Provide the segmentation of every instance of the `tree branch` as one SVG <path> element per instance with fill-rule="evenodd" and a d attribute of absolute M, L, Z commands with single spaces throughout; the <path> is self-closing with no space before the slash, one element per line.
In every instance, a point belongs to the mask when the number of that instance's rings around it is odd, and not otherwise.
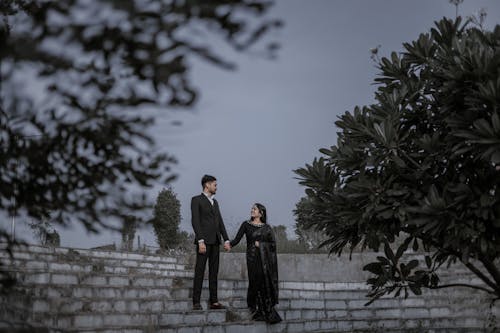
<path fill-rule="evenodd" d="M 497 292 L 496 294 L 495 290 L 491 290 L 484 287 L 474 285 L 458 283 L 453 283 L 455 284 L 449 284 L 432 287 L 429 287 L 429 289 L 440 289 L 452 287 L 464 287 L 476 289 L 481 290 L 493 295 L 497 296 Z"/>
<path fill-rule="evenodd" d="M 470 262 L 466 263 L 465 263 L 461 260 L 462 263 L 473 272 L 482 280 L 495 291 L 496 291 L 497 295 L 499 292 L 499 286 L 492 281 L 485 275 L 476 267 L 471 263 Z"/>
<path fill-rule="evenodd" d="M 484 266 L 496 282 L 496 288 L 494 288 L 499 296 L 500 296 L 500 272 L 496 266 L 494 265 L 492 261 L 483 258 L 479 258 L 479 260 Z"/>
<path fill-rule="evenodd" d="M 458 252 L 454 250 L 445 249 L 437 247 L 441 250 L 441 251 L 450 253 L 456 257 L 471 271 L 490 287 L 491 287 L 495 294 L 500 297 L 500 289 L 499 291 L 500 284 L 494 282 L 487 276 L 484 274 L 476 267 L 471 263 L 469 262 L 465 263 L 461 258 L 461 253 Z M 433 242 L 431 241 L 431 243 L 435 243 Z"/>

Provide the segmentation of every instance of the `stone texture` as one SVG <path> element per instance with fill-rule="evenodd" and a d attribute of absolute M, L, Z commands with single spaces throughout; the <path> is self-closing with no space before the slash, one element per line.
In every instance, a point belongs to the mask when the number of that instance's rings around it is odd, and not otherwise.
<path fill-rule="evenodd" d="M 225 310 L 209 311 L 191 311 L 192 268 L 188 269 L 180 259 L 155 255 L 61 248 L 50 249 L 31 245 L 28 250 L 17 253 L 11 267 L 29 290 L 25 297 L 16 302 L 16 308 L 23 309 L 26 320 L 37 320 L 55 329 L 67 329 L 72 332 L 189 332 L 208 333 L 213 332 L 244 333 L 311 332 L 315 331 L 348 332 L 355 330 L 366 332 L 413 332 L 420 331 L 449 333 L 466 329 L 472 332 L 481 332 L 486 328 L 488 316 L 488 303 L 480 293 L 463 290 L 432 290 L 419 297 L 411 296 L 407 299 L 383 297 L 366 308 L 368 288 L 360 278 L 349 280 L 349 271 L 370 258 L 355 257 L 352 266 L 344 265 L 343 260 L 317 256 L 296 256 L 280 255 L 280 302 L 277 309 L 285 321 L 273 326 L 248 321 L 245 296 L 248 283 L 240 274 L 221 272 L 219 283 L 219 297 L 221 301 L 231 307 L 231 313 Z M 15 312 L 10 300 L 0 298 L 0 318 Z M 221 268 L 244 258 L 239 254 L 222 253 Z M 317 278 L 323 281 L 315 281 L 307 270 L 307 259 L 321 264 Z M 329 270 L 332 263 L 346 273 L 341 279 L 336 273 L 327 278 L 322 275 L 322 269 Z M 201 302 L 206 302 L 208 295 L 208 284 L 205 280 Z M 500 305 L 491 309 L 498 319 L 500 313 Z M 460 279 L 471 279 L 467 274 Z M 282 275 L 282 265 L 287 266 Z M 0 252 L 1 259 L 6 257 Z"/>

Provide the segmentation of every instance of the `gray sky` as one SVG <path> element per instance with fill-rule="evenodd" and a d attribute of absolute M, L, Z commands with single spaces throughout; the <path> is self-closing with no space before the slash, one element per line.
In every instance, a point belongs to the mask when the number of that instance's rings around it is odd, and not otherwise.
<path fill-rule="evenodd" d="M 304 189 L 299 186 L 292 170 L 301 167 L 320 155 L 318 149 L 336 144 L 336 128 L 334 124 L 340 114 L 352 110 L 354 106 L 372 103 L 375 88 L 372 83 L 377 71 L 370 57 L 369 49 L 381 44 L 380 55 L 385 57 L 392 51 L 402 51 L 402 43 L 416 39 L 420 33 L 428 31 L 442 16 L 455 18 L 455 7 L 445 0 L 279 0 L 269 15 L 284 20 L 285 26 L 270 37 L 280 42 L 282 47 L 276 60 L 264 59 L 253 53 L 238 54 L 222 48 L 222 54 L 238 63 L 238 71 L 225 71 L 201 62 L 193 63 L 192 77 L 202 94 L 194 110 L 161 113 L 153 130 L 159 147 L 175 155 L 179 162 L 173 169 L 180 177 L 172 185 L 182 205 L 182 230 L 191 231 L 189 206 L 191 197 L 201 192 L 200 178 L 205 173 L 217 176 L 219 186 L 217 197 L 230 237 L 234 236 L 237 226 L 249 216 L 251 205 L 259 201 L 267 207 L 270 225 L 286 225 L 289 235 L 293 237 L 294 223 L 293 210 L 297 201 L 304 195 Z M 120 234 L 87 236 L 79 228 L 60 231 L 63 246 L 86 247 L 120 242 Z M 486 26 L 490 28 L 497 23 L 500 12 L 500 0 L 465 0 L 459 9 L 460 15 L 468 16 L 483 8 L 487 10 Z M 138 233 L 148 245 L 156 245 L 153 230 L 142 230 Z M 180 120 L 183 126 L 171 126 L 173 120 Z M 153 190 L 154 198 L 162 187 Z"/>

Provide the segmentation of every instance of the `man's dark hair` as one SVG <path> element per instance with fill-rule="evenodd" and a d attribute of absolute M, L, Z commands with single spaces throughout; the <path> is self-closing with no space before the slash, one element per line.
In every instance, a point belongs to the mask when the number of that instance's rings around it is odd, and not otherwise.
<path fill-rule="evenodd" d="M 216 178 L 214 176 L 208 175 L 204 175 L 202 178 L 201 182 L 202 186 L 202 188 L 204 188 L 206 183 L 214 181 L 216 181 Z"/>

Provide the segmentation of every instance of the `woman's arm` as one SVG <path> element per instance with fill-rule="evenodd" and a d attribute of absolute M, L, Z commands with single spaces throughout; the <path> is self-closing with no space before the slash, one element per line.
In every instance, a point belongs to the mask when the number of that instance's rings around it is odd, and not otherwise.
<path fill-rule="evenodd" d="M 237 245 L 238 244 L 245 233 L 246 229 L 246 222 L 243 222 L 240 227 L 235 238 L 230 242 L 231 247 L 233 247 Z"/>

